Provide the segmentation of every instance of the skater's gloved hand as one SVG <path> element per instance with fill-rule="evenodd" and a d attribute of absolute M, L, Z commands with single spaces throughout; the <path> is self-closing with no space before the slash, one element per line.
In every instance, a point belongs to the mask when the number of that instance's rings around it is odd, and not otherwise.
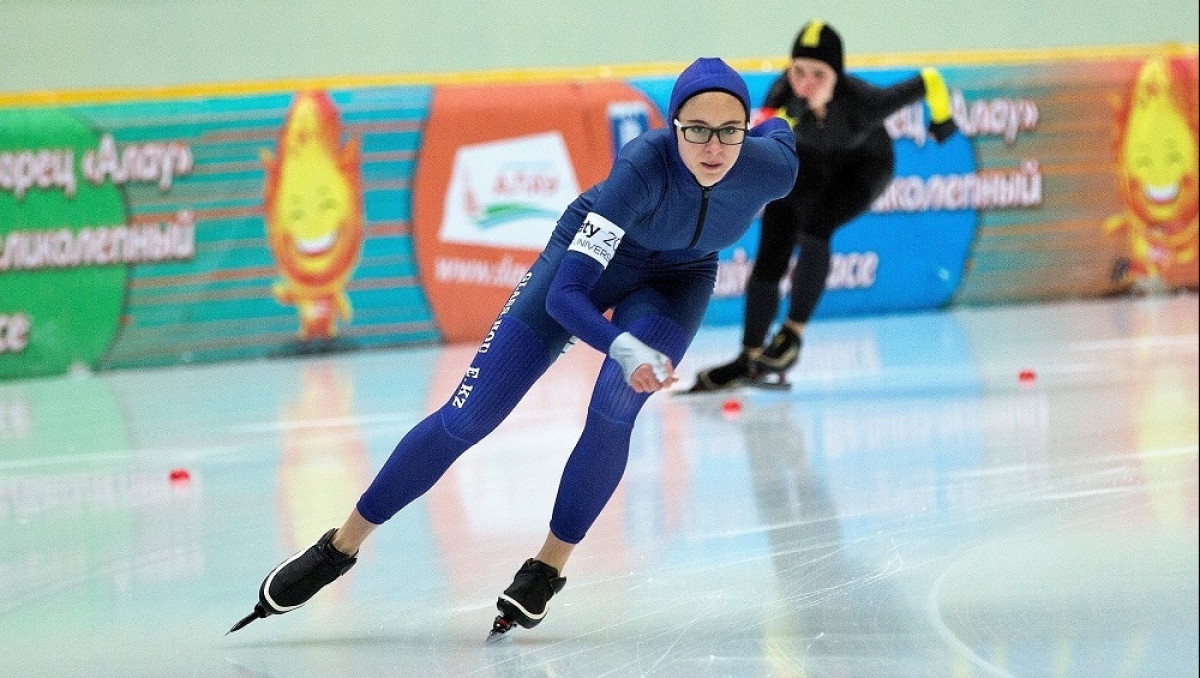
<path fill-rule="evenodd" d="M 666 356 L 645 344 L 628 332 L 622 332 L 612 342 L 609 349 L 609 354 L 621 367 L 626 381 L 635 391 L 641 393 L 654 392 L 670 386 L 677 381 L 671 360 Z"/>
<path fill-rule="evenodd" d="M 925 99 L 930 111 L 930 119 L 929 130 L 931 134 L 940 145 L 958 129 L 952 117 L 952 107 L 950 95 L 947 85 L 939 72 L 932 68 L 925 68 L 920 71 L 925 88 Z"/>
<path fill-rule="evenodd" d="M 940 144 L 944 142 L 953 135 L 958 128 L 952 118 L 940 123 L 930 123 L 929 128 L 930 135 Z"/>

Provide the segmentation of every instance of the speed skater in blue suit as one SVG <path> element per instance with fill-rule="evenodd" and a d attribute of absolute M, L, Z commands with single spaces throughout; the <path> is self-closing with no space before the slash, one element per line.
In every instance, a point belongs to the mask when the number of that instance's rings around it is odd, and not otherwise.
<path fill-rule="evenodd" d="M 790 192 L 799 165 L 792 130 L 779 117 L 750 128 L 751 101 L 743 78 L 720 58 L 700 58 L 678 76 L 670 98 L 667 127 L 648 131 L 622 147 L 606 179 L 582 193 L 562 214 L 544 250 L 511 294 L 451 398 L 405 434 L 345 521 L 271 571 L 260 586 L 258 605 L 231 632 L 255 619 L 294 610 L 354 565 L 359 547 L 376 528 L 430 489 L 460 455 L 496 428 L 575 337 L 607 355 L 596 379 L 583 429 L 563 471 L 546 538 L 539 552 L 521 565 L 512 584 L 498 597 L 494 637 L 517 625 L 530 629 L 543 619 L 550 598 L 565 586 L 563 571 L 572 552 L 604 508 L 624 475 L 634 421 L 649 396 L 676 383 L 675 369 L 695 335 L 715 286 L 718 251 L 738 241 L 765 204 Z"/>

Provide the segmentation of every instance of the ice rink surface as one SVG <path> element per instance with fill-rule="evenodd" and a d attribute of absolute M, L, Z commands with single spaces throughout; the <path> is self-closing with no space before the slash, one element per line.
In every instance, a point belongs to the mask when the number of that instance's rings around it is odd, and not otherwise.
<path fill-rule="evenodd" d="M 822 321 L 811 326 L 791 392 L 752 390 L 696 397 L 654 396 L 637 424 L 624 482 L 564 573 L 569 581 L 541 625 L 485 647 L 497 595 L 542 542 L 563 463 L 581 427 L 599 354 L 579 345 L 558 362 L 502 427 L 458 461 L 436 487 L 375 533 L 354 569 L 299 610 L 223 634 L 253 607 L 263 575 L 341 521 L 403 433 L 451 394 L 476 347 L 452 346 L 100 374 L 0 383 L 0 675 L 18 677 L 450 677 L 1015 678 L 1196 677 L 1198 668 L 1197 483 L 1198 297 L 1187 294 Z M 733 357 L 741 332 L 735 327 L 703 331 L 679 370 L 685 386 L 697 369 Z"/>

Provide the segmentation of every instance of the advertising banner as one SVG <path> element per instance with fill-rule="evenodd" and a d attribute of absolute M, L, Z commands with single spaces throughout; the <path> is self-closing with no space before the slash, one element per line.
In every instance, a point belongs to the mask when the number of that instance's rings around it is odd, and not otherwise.
<path fill-rule="evenodd" d="M 481 339 L 571 199 L 606 176 L 617 150 L 631 138 L 662 123 L 674 75 L 513 83 L 381 85 L 243 94 L 109 97 L 98 103 L 0 107 L 0 378 L 334 351 L 429 342 L 475 342 Z M 831 272 L 816 317 L 897 312 L 959 304 L 1016 302 L 1198 287 L 1197 51 L 1192 47 L 939 66 L 949 86 L 958 133 L 940 145 L 925 135 L 929 112 L 918 102 L 885 121 L 896 153 L 895 178 L 870 210 L 834 233 Z M 758 223 L 723 253 L 716 293 L 705 320 L 709 324 L 741 323 L 743 291 L 758 251 Z M 921 65 L 851 69 L 854 74 L 881 86 L 912 76 Z M 753 101 L 760 102 L 780 70 L 744 70 Z"/>
<path fill-rule="evenodd" d="M 955 303 L 1010 302 L 1098 296 L 1140 287 L 1148 290 L 1197 288 L 1197 57 L 1153 53 L 1141 58 L 1099 59 L 1075 62 L 947 69 L 947 82 L 962 95 L 955 98 L 955 118 L 972 139 L 981 169 L 1010 173 L 1011 180 L 998 182 L 993 191 L 974 193 L 980 223 L 968 271 L 954 299 Z M 938 202 L 926 197 L 913 201 L 915 209 Z"/>
<path fill-rule="evenodd" d="M 0 109 L 0 378 L 62 373 L 68 370 L 147 366 L 348 349 L 439 338 L 417 280 L 409 223 L 411 178 L 431 90 L 427 87 L 397 87 L 335 92 L 322 91 L 22 109 Z"/>
<path fill-rule="evenodd" d="M 928 111 L 920 102 L 894 114 L 885 123 L 896 153 L 895 179 L 870 210 L 834 233 L 832 266 L 816 317 L 930 309 L 953 303 L 991 303 L 1098 296 L 1136 288 L 1197 288 L 1197 191 L 1196 56 L 1149 54 L 1143 57 L 1098 58 L 1070 62 L 940 67 L 952 94 L 953 116 L 961 132 L 941 145 L 927 137 Z M 737 244 L 721 254 L 721 273 L 706 321 L 715 325 L 742 322 L 742 297 L 758 248 L 758 224 Z M 632 81 L 665 111 L 673 78 L 640 78 Z M 852 73 L 880 86 L 916 75 L 913 69 L 852 69 Z M 754 102 L 760 102 L 779 72 L 745 74 Z"/>
<path fill-rule="evenodd" d="M 545 245 L 560 215 L 580 192 L 606 177 L 620 145 L 662 122 L 652 105 L 636 90 L 621 82 L 569 84 L 446 86 L 435 90 L 419 159 L 414 194 L 414 229 L 421 279 L 444 341 L 475 342 L 482 338 L 522 276 Z"/>

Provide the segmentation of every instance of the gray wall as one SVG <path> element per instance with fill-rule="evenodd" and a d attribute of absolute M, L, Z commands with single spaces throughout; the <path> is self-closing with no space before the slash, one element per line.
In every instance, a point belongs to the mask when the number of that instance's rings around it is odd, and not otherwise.
<path fill-rule="evenodd" d="M 595 0 L 585 3 L 565 0 L 268 0 L 0 0 L 0 92 L 166 85 L 351 75 L 395 74 L 688 61 L 702 55 L 775 58 L 785 54 L 800 23 L 816 15 L 840 29 L 850 55 L 926 51 L 1197 42 L 1200 22 L 1194 0 L 1097 0 L 1087 3 L 1040 0 L 990 2 L 814 0 L 810 2 L 762 0 Z"/>

